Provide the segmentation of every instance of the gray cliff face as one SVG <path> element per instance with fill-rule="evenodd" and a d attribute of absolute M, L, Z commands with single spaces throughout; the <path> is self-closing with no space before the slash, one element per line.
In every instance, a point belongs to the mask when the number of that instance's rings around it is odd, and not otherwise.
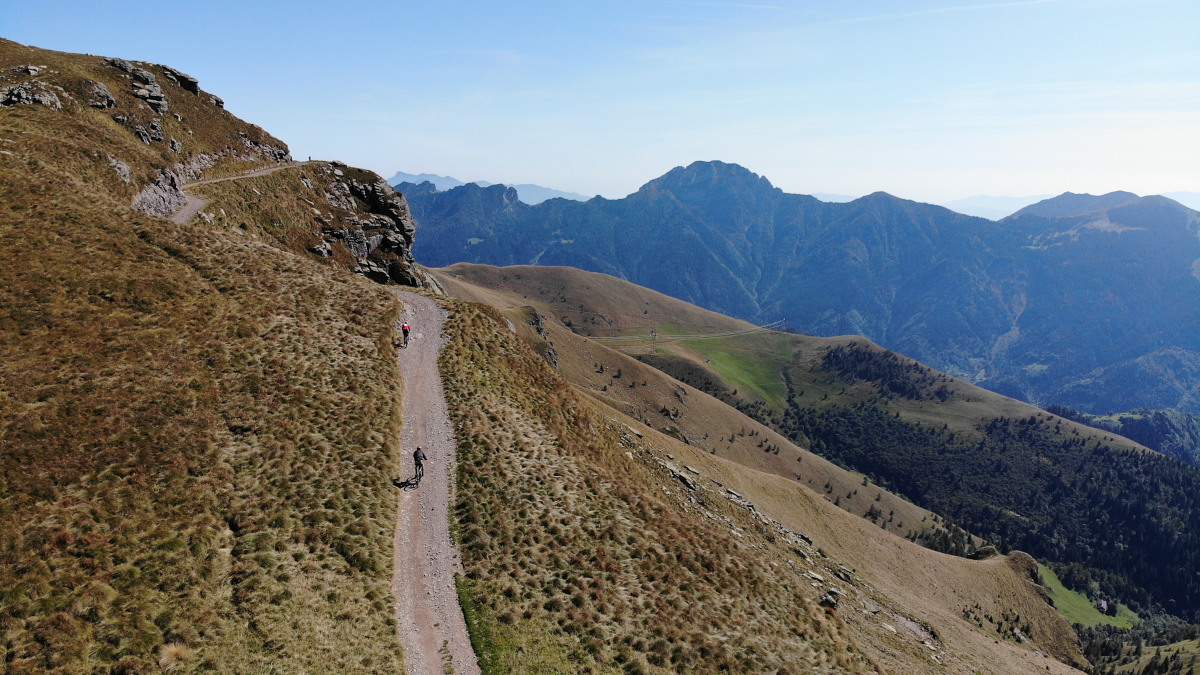
<path fill-rule="evenodd" d="M 417 270 L 411 251 L 416 227 L 407 201 L 383 180 L 371 173 L 350 169 L 340 162 L 334 162 L 327 167 L 331 180 L 325 195 L 329 205 L 351 213 L 342 222 L 322 229 L 322 241 L 308 250 L 326 257 L 332 255 L 332 245 L 339 241 L 355 258 L 358 264 L 354 271 L 380 283 L 394 283 L 411 286 L 423 286 L 427 283 Z"/>

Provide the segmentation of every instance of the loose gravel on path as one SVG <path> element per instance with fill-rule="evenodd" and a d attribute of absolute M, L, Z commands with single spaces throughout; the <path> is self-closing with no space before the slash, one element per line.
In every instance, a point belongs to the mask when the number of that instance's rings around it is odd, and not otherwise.
<path fill-rule="evenodd" d="M 414 293 L 396 291 L 405 306 L 401 320 L 412 326 L 408 348 L 398 350 L 404 384 L 404 399 L 402 445 L 404 453 L 402 481 L 413 477 L 412 453 L 419 444 L 427 455 L 424 477 L 416 489 L 399 491 L 393 590 L 396 601 L 398 630 L 405 652 L 407 672 L 413 675 L 432 673 L 481 673 L 472 649 L 454 583 L 455 572 L 462 572 L 461 560 L 449 534 L 449 510 L 454 495 L 455 445 L 437 365 L 438 354 L 444 342 L 441 329 L 447 315 L 434 301 Z"/>

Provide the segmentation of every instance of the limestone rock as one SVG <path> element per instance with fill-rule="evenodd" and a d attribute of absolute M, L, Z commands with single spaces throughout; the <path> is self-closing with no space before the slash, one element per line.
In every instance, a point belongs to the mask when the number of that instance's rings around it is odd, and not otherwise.
<path fill-rule="evenodd" d="M 131 74 L 135 68 L 131 63 L 123 59 L 115 58 L 107 58 L 103 60 L 105 64 Z"/>
<path fill-rule="evenodd" d="M 131 207 L 148 214 L 163 217 L 167 217 L 185 205 L 186 199 L 181 187 L 184 181 L 178 174 L 172 171 L 160 170 L 158 176 L 154 182 L 144 188 L 135 198 Z"/>
<path fill-rule="evenodd" d="M 88 90 L 88 104 L 93 107 L 101 109 L 106 109 L 114 107 L 116 103 L 115 99 L 104 83 L 92 81 Z"/>
<path fill-rule="evenodd" d="M 156 76 L 151 72 L 139 67 L 135 67 L 129 71 L 135 80 L 144 84 L 157 86 Z"/>
<path fill-rule="evenodd" d="M 195 94 L 199 94 L 198 79 L 186 74 L 181 71 L 165 66 L 159 66 L 162 70 L 165 76 L 173 81 L 185 90 Z"/>
<path fill-rule="evenodd" d="M 271 159 L 278 162 L 288 162 L 292 161 L 290 153 L 286 147 L 277 146 L 261 143 L 251 138 L 244 132 L 239 132 L 239 135 L 244 145 L 250 152 L 258 157 Z"/>
<path fill-rule="evenodd" d="M 355 272 L 380 283 L 394 283 L 413 286 L 424 286 L 428 283 L 417 270 L 411 251 L 415 230 L 415 223 L 407 203 L 385 180 L 365 181 L 358 178 L 364 174 L 339 162 L 331 162 L 324 168 L 328 179 L 324 195 L 330 206 L 344 213 L 327 217 L 314 207 L 319 220 L 328 225 L 322 231 L 325 243 L 308 249 L 319 255 L 334 241 L 340 241 L 358 262 Z M 334 225 L 333 217 L 343 219 L 344 226 Z M 312 181 L 302 178 L 306 186 L 317 188 Z"/>
<path fill-rule="evenodd" d="M 40 105 L 56 110 L 62 110 L 62 102 L 54 91 L 46 83 L 39 81 L 32 81 L 0 89 L 0 106 L 9 106 L 21 104 Z"/>

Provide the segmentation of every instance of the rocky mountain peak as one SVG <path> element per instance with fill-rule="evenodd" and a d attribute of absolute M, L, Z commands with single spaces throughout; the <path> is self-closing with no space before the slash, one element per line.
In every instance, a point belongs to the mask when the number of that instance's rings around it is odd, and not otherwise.
<path fill-rule="evenodd" d="M 776 190 L 767 178 L 759 175 L 739 165 L 717 161 L 696 161 L 686 167 L 676 167 L 662 176 L 645 184 L 640 191 L 657 190 L 669 192 L 681 197 L 685 195 L 699 193 L 710 193 L 714 191 L 733 192 L 767 192 Z"/>

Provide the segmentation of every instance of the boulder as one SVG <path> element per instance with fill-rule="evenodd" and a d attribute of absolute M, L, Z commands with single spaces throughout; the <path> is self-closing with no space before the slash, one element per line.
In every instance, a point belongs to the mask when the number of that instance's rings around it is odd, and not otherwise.
<path fill-rule="evenodd" d="M 156 76 L 149 71 L 139 67 L 135 67 L 129 71 L 135 80 L 144 84 L 157 86 Z"/>
<path fill-rule="evenodd" d="M 1000 555 L 1000 554 L 996 547 L 991 545 L 987 545 L 979 549 L 969 556 L 974 560 L 985 560 Z"/>
<path fill-rule="evenodd" d="M 103 60 L 106 65 L 113 67 L 128 73 L 132 73 L 135 68 L 131 63 L 123 59 L 115 58 L 107 58 Z"/>
<path fill-rule="evenodd" d="M 162 70 L 165 76 L 173 81 L 185 90 L 195 94 L 199 94 L 198 79 L 186 74 L 181 71 L 165 66 L 159 66 Z"/>
<path fill-rule="evenodd" d="M 88 104 L 95 108 L 104 109 L 113 108 L 116 104 L 115 99 L 106 86 L 102 82 L 91 81 L 88 90 Z"/>
<path fill-rule="evenodd" d="M 145 101 L 153 109 L 160 114 L 166 112 L 169 106 L 164 94 L 160 85 L 152 81 L 141 85 L 135 85 L 133 92 L 135 96 Z M 153 75 L 146 71 L 138 70 L 153 79 Z"/>

